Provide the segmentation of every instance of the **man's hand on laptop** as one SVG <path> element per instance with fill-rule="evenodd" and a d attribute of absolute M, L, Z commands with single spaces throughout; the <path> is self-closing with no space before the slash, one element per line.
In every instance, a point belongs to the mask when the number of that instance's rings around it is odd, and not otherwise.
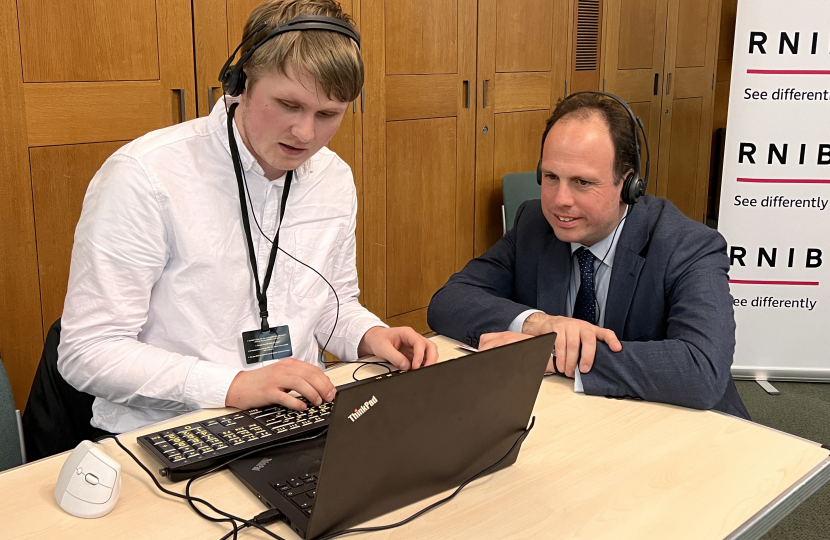
<path fill-rule="evenodd" d="M 530 315 L 525 321 L 522 328 L 522 333 L 534 336 L 555 332 L 557 336 L 555 343 L 555 358 L 557 371 L 564 373 L 568 377 L 574 378 L 577 362 L 581 373 L 587 373 L 592 368 L 595 356 L 597 340 L 605 342 L 614 353 L 622 350 L 622 346 L 613 331 L 593 325 L 585 321 L 561 316 L 553 316 L 538 312 Z"/>
<path fill-rule="evenodd" d="M 307 407 L 302 401 L 287 393 L 293 390 L 299 393 L 315 405 L 319 405 L 324 401 L 330 402 L 335 398 L 336 388 L 319 367 L 293 358 L 284 358 L 280 362 L 271 364 L 258 369 L 239 372 L 233 380 L 226 395 L 225 406 L 241 409 L 266 406 L 276 404 L 296 410 L 302 410 Z"/>
<path fill-rule="evenodd" d="M 438 359 L 437 345 L 409 327 L 397 327 L 393 328 L 377 327 L 371 327 L 364 335 L 360 342 L 357 353 L 361 357 L 373 355 L 392 364 L 397 368 L 403 370 L 417 369 L 424 366 L 428 366 L 436 363 Z"/>

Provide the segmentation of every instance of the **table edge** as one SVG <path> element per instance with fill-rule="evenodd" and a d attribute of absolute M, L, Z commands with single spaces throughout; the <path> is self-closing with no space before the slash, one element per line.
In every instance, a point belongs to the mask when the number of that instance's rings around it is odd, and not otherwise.
<path fill-rule="evenodd" d="M 723 540 L 756 540 L 760 538 L 794 510 L 803 502 L 827 483 L 830 478 L 830 455 L 754 515 L 746 521 Z"/>

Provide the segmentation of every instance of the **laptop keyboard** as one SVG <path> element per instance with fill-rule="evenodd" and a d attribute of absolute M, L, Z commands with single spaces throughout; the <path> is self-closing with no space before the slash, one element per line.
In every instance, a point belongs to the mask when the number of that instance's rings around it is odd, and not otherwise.
<path fill-rule="evenodd" d="M 305 474 L 294 478 L 290 478 L 283 481 L 274 482 L 270 485 L 289 500 L 306 514 L 310 516 L 316 497 L 317 479 L 316 475 L 310 474 Z"/>

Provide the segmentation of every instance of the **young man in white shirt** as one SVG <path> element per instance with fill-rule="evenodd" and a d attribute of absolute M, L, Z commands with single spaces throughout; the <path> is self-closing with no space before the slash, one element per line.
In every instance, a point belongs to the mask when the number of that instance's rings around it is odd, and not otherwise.
<path fill-rule="evenodd" d="M 108 159 L 90 183 L 76 232 L 59 349 L 59 370 L 76 389 L 95 395 L 92 425 L 118 434 L 198 408 L 231 406 L 243 409 L 275 403 L 302 410 L 306 404 L 288 394 L 293 389 L 315 404 L 334 399 L 335 388 L 323 372 L 319 346 L 346 360 L 374 354 L 402 369 L 416 369 L 437 361 L 437 347 L 410 328 L 389 328 L 358 303 L 355 232 L 357 201 L 351 170 L 325 146 L 336 132 L 351 101 L 359 95 L 363 82 L 363 67 L 356 39 L 338 31 L 316 30 L 291 31 L 261 42 L 270 30 L 301 15 L 327 16 L 351 24 L 337 4 L 328 0 L 274 0 L 257 7 L 246 24 L 240 57 L 259 44 L 244 66 L 244 84 L 237 99 L 219 100 L 209 116 L 147 134 L 125 146 Z M 258 354 L 247 346 L 270 331 L 291 338 L 279 361 L 247 363 Z"/>

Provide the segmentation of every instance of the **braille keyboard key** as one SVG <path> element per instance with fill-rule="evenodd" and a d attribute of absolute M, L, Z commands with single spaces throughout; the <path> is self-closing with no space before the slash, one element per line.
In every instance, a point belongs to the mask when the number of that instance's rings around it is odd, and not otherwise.
<path fill-rule="evenodd" d="M 314 407 L 307 399 L 301 399 L 307 407 L 301 412 L 278 406 L 259 408 L 209 419 L 139 437 L 140 442 L 149 449 L 154 449 L 159 459 L 175 474 L 187 474 L 194 464 L 204 462 L 208 466 L 221 456 L 230 457 L 279 439 L 315 428 L 330 421 L 328 417 L 333 405 L 327 402 Z M 294 492 L 303 493 L 315 487 L 314 482 L 299 478 L 303 483 L 298 486 L 291 486 Z"/>

